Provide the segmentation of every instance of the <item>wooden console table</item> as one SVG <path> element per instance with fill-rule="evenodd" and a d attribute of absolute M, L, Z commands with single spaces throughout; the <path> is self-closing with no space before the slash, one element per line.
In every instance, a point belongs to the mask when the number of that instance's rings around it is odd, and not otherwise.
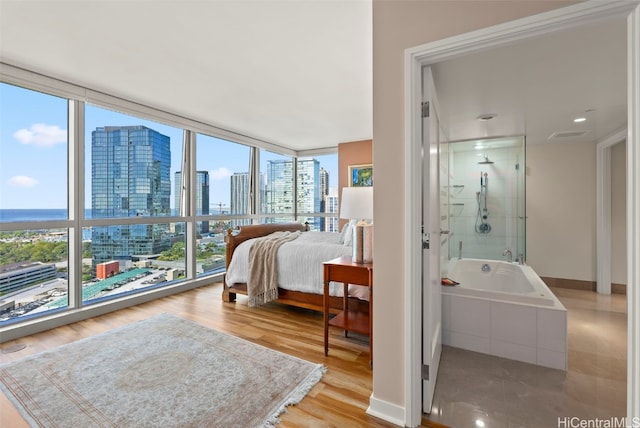
<path fill-rule="evenodd" d="M 351 257 L 347 256 L 343 256 L 323 263 L 324 269 L 324 296 L 323 300 L 324 306 L 323 316 L 324 320 L 324 343 L 325 357 L 328 353 L 328 338 L 329 326 L 332 326 L 344 329 L 345 333 L 349 331 L 369 335 L 370 339 L 370 364 L 372 364 L 373 337 L 372 332 L 373 300 L 373 263 L 354 263 Z M 348 309 L 348 283 L 360 285 L 368 286 L 370 291 L 369 302 L 369 314 Z M 336 282 L 342 282 L 344 287 L 343 302 L 343 310 L 329 321 L 329 283 L 333 281 Z"/>

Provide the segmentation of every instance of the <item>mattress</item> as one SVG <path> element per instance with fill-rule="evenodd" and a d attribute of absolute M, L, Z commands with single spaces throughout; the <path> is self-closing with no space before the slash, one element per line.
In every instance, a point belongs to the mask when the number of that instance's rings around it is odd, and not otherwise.
<path fill-rule="evenodd" d="M 294 291 L 317 294 L 323 294 L 324 281 L 323 276 L 323 262 L 342 256 L 351 256 L 353 247 L 341 243 L 341 233 L 311 231 L 302 233 L 299 237 L 292 241 L 284 243 L 278 250 L 277 259 L 278 284 L 280 288 Z M 228 285 L 247 282 L 249 267 L 249 250 L 258 237 L 241 243 L 235 250 L 231 262 L 227 268 L 225 280 Z M 365 286 L 349 284 L 349 295 L 365 300 L 369 299 L 369 289 Z M 331 296 L 342 296 L 344 291 L 341 283 L 331 282 L 329 291 Z"/>

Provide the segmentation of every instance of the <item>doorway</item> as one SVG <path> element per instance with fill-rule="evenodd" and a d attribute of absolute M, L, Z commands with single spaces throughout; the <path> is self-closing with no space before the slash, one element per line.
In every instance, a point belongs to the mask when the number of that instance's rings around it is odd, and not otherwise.
<path fill-rule="evenodd" d="M 640 8 L 637 3 L 612 3 L 586 2 L 533 17 L 488 28 L 474 33 L 468 37 L 459 37 L 454 40 L 445 40 L 410 49 L 406 52 L 408 80 L 405 89 L 407 120 L 405 147 L 407 196 L 420 193 L 416 189 L 422 185 L 416 177 L 418 166 L 412 158 L 417 150 L 420 124 L 418 120 L 421 90 L 420 74 L 422 67 L 431 65 L 483 49 L 530 38 L 545 32 L 557 31 L 616 16 L 621 18 L 629 16 L 628 23 L 629 41 L 636 41 L 629 46 L 628 80 L 630 86 L 628 104 L 629 128 L 627 194 L 628 207 L 637 207 L 640 179 L 635 171 L 640 170 L 640 157 L 638 150 L 640 139 L 638 132 L 640 125 L 640 93 L 637 89 L 640 85 L 640 72 L 639 68 L 640 49 L 637 40 L 640 29 Z M 639 375 L 638 358 L 639 329 L 638 310 L 640 306 L 640 299 L 629 286 L 628 302 L 629 336 L 627 412 L 631 417 L 640 414 L 640 387 L 637 380 Z M 421 409 L 417 408 L 415 396 L 420 394 L 420 358 L 412 342 L 416 333 L 407 332 L 405 359 L 406 373 L 405 381 L 407 397 L 405 404 L 406 426 L 416 426 L 420 422 Z M 406 258 L 405 267 L 405 289 L 406 301 L 418 300 L 420 291 L 415 285 L 420 273 L 415 271 L 421 264 L 411 264 L 415 258 L 414 231 L 417 217 L 415 213 L 418 208 L 414 202 L 406 200 L 406 218 L 409 223 L 405 225 Z M 638 213 L 629 208 L 628 225 L 628 284 L 640 281 L 639 267 L 633 265 L 633 257 L 640 252 L 639 219 Z M 421 315 L 414 305 L 408 305 L 405 325 L 420 325 Z"/>

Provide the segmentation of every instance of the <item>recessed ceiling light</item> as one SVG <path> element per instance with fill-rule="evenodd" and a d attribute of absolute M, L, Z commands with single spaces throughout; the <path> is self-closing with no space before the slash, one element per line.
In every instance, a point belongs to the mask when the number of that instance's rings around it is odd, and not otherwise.
<path fill-rule="evenodd" d="M 477 119 L 481 121 L 488 121 L 498 116 L 496 115 L 498 114 L 483 114 L 477 117 Z"/>
<path fill-rule="evenodd" d="M 584 117 L 580 117 L 573 120 L 575 121 L 573 122 L 578 123 L 586 121 L 586 118 Z"/>

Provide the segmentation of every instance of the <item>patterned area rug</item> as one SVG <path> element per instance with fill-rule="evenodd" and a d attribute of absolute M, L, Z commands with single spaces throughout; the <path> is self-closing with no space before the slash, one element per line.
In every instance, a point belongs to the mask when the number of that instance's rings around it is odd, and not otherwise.
<path fill-rule="evenodd" d="M 269 427 L 279 423 L 278 416 L 289 405 L 298 403 L 321 378 L 326 368 L 202 326 L 193 322 L 168 314 L 163 314 L 0 366 L 0 387 L 32 426 L 50 427 Z"/>

